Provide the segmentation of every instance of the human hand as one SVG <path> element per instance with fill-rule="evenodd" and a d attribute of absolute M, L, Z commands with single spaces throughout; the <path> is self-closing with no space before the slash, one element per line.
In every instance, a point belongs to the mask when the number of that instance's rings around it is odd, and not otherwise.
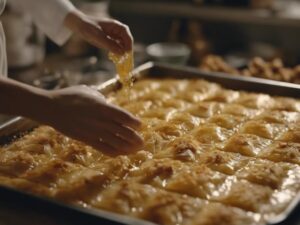
<path fill-rule="evenodd" d="M 118 107 L 106 102 L 104 97 L 97 90 L 84 86 L 76 86 L 59 90 L 49 91 L 50 105 L 44 106 L 51 111 L 45 115 L 45 118 L 39 118 L 45 123 L 52 126 L 64 134 L 70 137 L 83 142 L 109 155 L 127 154 L 136 151 L 142 146 L 143 142 L 142 138 L 133 130 L 138 128 L 141 124 L 139 120 L 129 113 Z"/>
<path fill-rule="evenodd" d="M 76 34 L 88 42 L 96 47 L 105 49 L 117 54 L 121 55 L 128 51 L 132 50 L 133 42 L 133 38 L 129 28 L 127 26 L 116 20 L 110 19 L 99 19 L 92 17 L 87 16 L 79 11 L 75 11 L 67 14 L 65 21 L 65 25 Z"/>

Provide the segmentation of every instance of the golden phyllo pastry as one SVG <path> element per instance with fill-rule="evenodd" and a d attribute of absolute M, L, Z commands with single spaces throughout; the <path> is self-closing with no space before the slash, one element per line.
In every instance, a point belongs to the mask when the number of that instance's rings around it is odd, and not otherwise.
<path fill-rule="evenodd" d="M 164 225 L 241 225 L 266 224 L 270 217 L 282 213 L 300 191 L 300 100 L 224 89 L 219 85 L 202 80 L 146 79 L 135 83 L 129 91 L 130 98 L 120 91 L 107 95 L 109 101 L 120 106 L 141 118 L 143 124 L 140 132 L 145 141 L 144 147 L 135 154 L 111 158 L 92 148 L 62 135 L 50 127 L 41 126 L 15 142 L 1 148 L 0 155 L 0 184 L 43 196 L 48 196 L 72 204 L 78 204 L 84 207 L 102 209 L 147 220 Z"/>

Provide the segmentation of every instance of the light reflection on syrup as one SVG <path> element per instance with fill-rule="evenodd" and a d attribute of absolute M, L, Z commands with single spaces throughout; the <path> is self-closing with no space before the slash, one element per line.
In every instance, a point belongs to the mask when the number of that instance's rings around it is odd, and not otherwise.
<path fill-rule="evenodd" d="M 129 51 L 131 52 L 126 52 L 126 53 L 122 55 L 118 55 L 114 53 L 111 52 L 110 51 L 108 56 L 111 61 L 115 64 L 116 68 L 120 81 L 124 88 L 122 89 L 127 92 L 129 91 L 129 90 L 132 85 L 132 71 L 134 67 L 133 51 Z"/>

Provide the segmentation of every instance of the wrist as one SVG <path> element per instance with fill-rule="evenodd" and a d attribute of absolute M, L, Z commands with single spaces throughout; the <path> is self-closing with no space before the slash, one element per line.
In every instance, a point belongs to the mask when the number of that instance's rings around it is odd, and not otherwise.
<path fill-rule="evenodd" d="M 80 28 L 80 24 L 82 24 L 84 15 L 82 12 L 76 9 L 67 14 L 67 15 L 64 21 L 64 25 L 69 29 L 74 32 L 77 32 Z"/>
<path fill-rule="evenodd" d="M 10 115 L 18 115 L 31 118 L 40 122 L 46 122 L 48 115 L 49 117 L 55 112 L 54 110 L 51 92 L 46 90 L 36 88 L 13 80 L 8 78 L 0 78 L 0 103 L 1 107 L 0 109 L 0 113 Z"/>
<path fill-rule="evenodd" d="M 24 103 L 20 103 L 20 107 L 18 110 L 20 115 L 31 118 L 40 122 L 45 122 L 45 119 L 44 119 L 47 115 L 48 114 L 53 111 L 52 108 L 52 102 L 51 98 L 50 91 L 34 88 L 24 94 Z"/>

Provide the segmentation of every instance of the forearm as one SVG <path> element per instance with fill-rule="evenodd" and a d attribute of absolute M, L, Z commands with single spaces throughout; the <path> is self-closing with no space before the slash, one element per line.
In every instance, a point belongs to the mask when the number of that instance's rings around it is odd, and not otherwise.
<path fill-rule="evenodd" d="M 10 115 L 19 115 L 32 118 L 38 120 L 38 110 L 44 110 L 43 104 L 44 106 L 49 100 L 49 96 L 47 91 L 32 87 L 7 78 L 0 78 L 0 113 Z"/>
<path fill-rule="evenodd" d="M 73 10 L 73 11 L 67 14 L 64 20 L 64 26 L 73 32 L 78 32 L 81 26 L 80 27 L 80 23 L 83 27 L 83 18 L 85 17 L 83 13 L 81 11 L 77 10 Z"/>

